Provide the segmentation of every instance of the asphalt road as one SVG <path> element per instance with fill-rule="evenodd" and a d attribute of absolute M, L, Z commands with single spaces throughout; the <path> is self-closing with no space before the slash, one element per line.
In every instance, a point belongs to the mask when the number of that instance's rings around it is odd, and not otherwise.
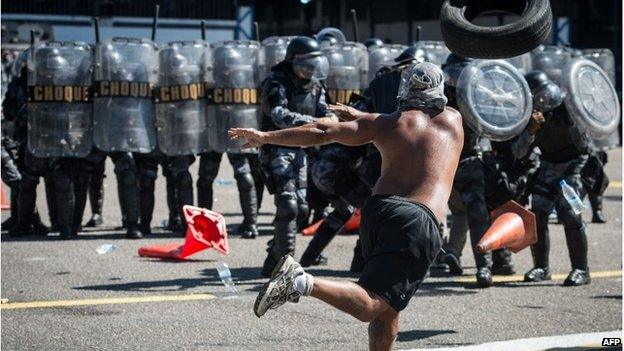
<path fill-rule="evenodd" d="M 122 231 L 115 229 L 120 222 L 115 179 L 109 163 L 107 169 L 104 227 L 82 233 L 77 240 L 61 241 L 55 237 L 14 239 L 2 234 L 1 261 L 1 346 L 3 350 L 286 350 L 361 350 L 367 348 L 366 326 L 312 298 L 304 298 L 299 304 L 288 304 L 258 320 L 252 312 L 253 302 L 261 283 L 258 272 L 265 256 L 265 244 L 270 237 L 273 206 L 270 195 L 265 195 L 260 218 L 262 236 L 254 240 L 245 240 L 233 235 L 229 237 L 230 255 L 224 256 L 211 249 L 199 254 L 188 262 L 172 262 L 137 257 L 139 246 L 179 241 L 179 237 L 155 228 L 153 237 L 137 241 L 124 239 Z M 591 285 L 571 288 L 559 286 L 570 268 L 562 225 L 551 224 L 551 266 L 557 280 L 539 284 L 522 284 L 520 275 L 532 267 L 528 249 L 513 256 L 519 276 L 497 282 L 493 288 L 478 290 L 474 282 L 474 264 L 469 247 L 465 248 L 462 260 L 467 269 L 463 277 L 449 277 L 441 270 L 434 269 L 401 317 L 396 349 L 452 347 L 523 338 L 622 330 L 622 226 L 621 149 L 610 151 L 608 169 L 612 184 L 605 196 L 605 209 L 609 222 L 603 225 L 589 224 L 589 260 L 593 278 Z M 312 274 L 332 279 L 357 279 L 347 271 L 356 237 L 342 234 L 328 247 L 329 265 L 308 270 Z M 237 193 L 229 163 L 224 158 L 216 187 L 215 210 L 224 213 L 231 233 L 241 219 Z M 221 261 L 230 266 L 239 294 L 234 296 L 220 283 L 215 267 Z M 157 205 L 154 226 L 167 218 L 164 181 L 159 177 L 157 188 Z M 96 253 L 97 246 L 110 243 L 120 248 L 103 256 Z M 311 238 L 298 236 L 297 253 L 301 254 Z M 42 190 L 38 205 L 46 220 L 45 200 Z M 196 175 L 198 161 L 192 169 Z M 85 222 L 91 213 L 87 208 Z"/>

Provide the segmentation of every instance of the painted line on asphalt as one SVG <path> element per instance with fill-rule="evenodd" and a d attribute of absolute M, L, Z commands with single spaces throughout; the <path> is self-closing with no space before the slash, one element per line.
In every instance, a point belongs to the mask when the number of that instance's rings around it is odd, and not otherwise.
<path fill-rule="evenodd" d="M 588 348 L 602 348 L 602 344 L 603 338 L 622 338 L 622 330 L 616 330 L 614 331 L 600 332 L 553 336 L 512 340 L 493 342 L 475 345 L 452 347 L 417 349 L 403 350 L 406 351 L 420 351 L 424 350 L 447 351 L 479 351 L 494 350 L 517 351 L 536 351 L 561 349 L 572 350 L 585 350 Z M 604 350 L 610 350 L 606 346 Z"/>
<path fill-rule="evenodd" d="M 217 296 L 210 294 L 188 294 L 184 295 L 164 295 L 150 296 L 128 297 L 107 298 L 89 299 L 64 300 L 21 302 L 8 302 L 0 304 L 0 310 L 11 309 L 27 309 L 40 308 L 63 307 L 88 306 L 95 305 L 118 304 L 140 303 L 161 302 L 174 302 L 185 301 L 208 300 L 215 299 Z"/>
<path fill-rule="evenodd" d="M 609 186 L 607 187 L 612 188 L 622 188 L 622 182 L 620 181 L 610 181 Z"/>
<path fill-rule="evenodd" d="M 214 294 L 187 294 L 185 295 L 162 295 L 150 296 L 128 297 L 106 298 L 66 300 L 37 301 L 25 302 L 6 302 L 5 298 L 0 305 L 0 310 L 17 309 L 52 308 L 57 307 L 69 307 L 98 305 L 142 303 L 159 302 L 175 302 L 186 301 L 209 300 L 217 298 Z M 435 284 L 439 282 L 445 282 L 476 283 L 476 279 L 473 275 L 433 281 L 429 281 L 430 284 Z M 591 272 L 591 278 L 597 278 L 622 277 L 622 270 L 615 270 L 613 271 L 605 271 Z M 493 276 L 493 282 L 523 282 L 523 275 L 515 275 L 513 276 Z M 553 280 L 562 280 L 566 278 L 568 274 L 555 274 L 551 276 Z"/>
<path fill-rule="evenodd" d="M 590 272 L 591 278 L 603 278 L 622 277 L 622 270 L 614 270 L 612 271 L 606 271 Z M 513 275 L 511 276 L 493 276 L 493 282 L 524 282 L 524 275 Z M 455 282 L 468 283 L 476 283 L 476 276 L 463 276 L 461 277 L 456 277 L 449 280 Z M 568 274 L 552 274 L 552 280 L 563 280 L 567 278 Z M 445 279 L 444 281 L 449 281 Z"/>

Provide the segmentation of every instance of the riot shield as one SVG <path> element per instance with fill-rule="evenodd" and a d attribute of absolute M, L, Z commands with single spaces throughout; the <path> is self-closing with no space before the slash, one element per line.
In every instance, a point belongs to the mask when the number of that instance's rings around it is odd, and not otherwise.
<path fill-rule="evenodd" d="M 158 65 L 157 46 L 151 41 L 146 39 L 114 38 L 103 41 L 96 46 L 95 92 L 94 103 L 94 143 L 101 150 L 107 152 L 114 152 L 119 151 L 126 152 L 149 153 L 156 147 L 157 138 L 156 133 L 153 94 L 153 88 L 158 78 Z"/>
<path fill-rule="evenodd" d="M 457 82 L 457 99 L 460 111 L 468 126 L 479 135 L 494 141 L 503 141 L 508 140 L 521 133 L 529 122 L 532 110 L 532 99 L 530 90 L 526 81 L 519 71 L 508 62 L 501 60 L 475 60 L 466 66 L 462 71 Z"/>
<path fill-rule="evenodd" d="M 595 63 L 586 59 L 581 58 L 572 60 L 564 67 L 561 79 L 565 105 L 572 119 L 593 139 L 599 140 L 607 137 L 618 128 L 620 117 L 620 105 L 617 94 L 613 85 L 604 71 Z"/>
<path fill-rule="evenodd" d="M 586 58 L 595 63 L 603 69 L 611 81 L 611 83 L 615 86 L 616 82 L 615 73 L 615 60 L 611 50 L 606 48 L 599 48 L 597 49 L 587 49 L 583 50 L 583 57 Z M 618 127 L 618 129 L 605 138 L 598 140 L 594 140 L 595 146 L 599 149 L 604 150 L 616 147 L 620 145 L 620 132 Z"/>
<path fill-rule="evenodd" d="M 360 94 L 366 88 L 368 81 L 368 56 L 366 47 L 362 43 L 346 42 L 322 42 L 322 52 L 327 58 L 330 68 L 326 83 L 328 95 L 333 103 L 340 103 L 347 104 L 353 93 Z"/>
<path fill-rule="evenodd" d="M 210 148 L 215 151 L 235 153 L 250 152 L 257 152 L 256 150 L 242 149 L 243 141 L 231 141 L 227 134 L 228 129 L 233 127 L 254 128 L 258 129 L 261 117 L 260 108 L 259 85 L 262 74 L 263 58 L 260 43 L 255 41 L 236 40 L 215 43 L 212 48 L 214 79 L 213 87 L 207 90 L 207 94 Z"/>
<path fill-rule="evenodd" d="M 369 48 L 369 56 L 368 60 L 369 64 L 368 75 L 368 79 L 367 83 L 369 83 L 373 80 L 377 73 L 382 67 L 394 64 L 394 59 L 400 55 L 407 47 L 407 46 L 395 44 L 385 44 L 380 46 L 374 45 Z"/>
<path fill-rule="evenodd" d="M 551 80 L 553 80 L 556 84 L 561 85 L 561 76 L 563 68 L 570 59 L 571 57 L 571 51 L 559 46 L 540 46 L 532 52 L 531 56 L 532 66 L 532 70 L 540 70 L 545 72 Z"/>
<path fill-rule="evenodd" d="M 188 41 L 184 42 L 172 42 L 159 47 L 159 80 L 154 95 L 158 144 L 159 149 L 166 155 L 170 156 L 183 155 L 190 155 L 209 151 L 209 138 L 206 109 L 206 89 L 208 85 L 208 75 L 211 62 L 209 44 L 203 41 Z"/>
<path fill-rule="evenodd" d="M 271 71 L 271 68 L 279 63 L 284 60 L 286 54 L 287 48 L 291 40 L 296 37 L 292 36 L 276 37 L 275 35 L 274 37 L 270 37 L 263 40 L 262 43 L 265 59 L 265 69 L 262 71 L 264 72 L 261 78 L 262 80 L 269 76 Z"/>
<path fill-rule="evenodd" d="M 447 58 L 451 53 L 443 41 L 420 41 L 414 44 L 417 48 L 422 49 L 425 53 L 426 60 L 441 66 L 441 65 L 445 63 Z"/>
<path fill-rule="evenodd" d="M 28 150 L 37 157 L 84 157 L 88 155 L 93 146 L 92 131 L 93 109 L 91 92 L 93 55 L 91 48 L 88 44 L 79 42 L 40 42 L 34 48 L 34 55 L 29 55 L 28 62 Z"/>
<path fill-rule="evenodd" d="M 505 59 L 505 61 L 506 61 L 512 64 L 522 75 L 526 75 L 528 73 L 532 70 L 531 53 L 525 53 L 525 54 Z"/>

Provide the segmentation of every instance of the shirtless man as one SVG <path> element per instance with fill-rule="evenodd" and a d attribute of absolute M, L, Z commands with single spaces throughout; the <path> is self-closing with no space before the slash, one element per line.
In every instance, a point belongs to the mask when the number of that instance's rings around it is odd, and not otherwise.
<path fill-rule="evenodd" d="M 439 223 L 444 216 L 463 143 L 463 132 L 461 116 L 456 110 L 445 106 L 447 100 L 443 93 L 444 76 L 440 68 L 430 63 L 421 63 L 408 70 L 399 93 L 399 110 L 390 114 L 370 114 L 342 105 L 333 105 L 329 108 L 346 122 L 321 121 L 298 127 L 263 133 L 252 129 L 230 129 L 232 139 L 246 138 L 248 147 L 256 147 L 266 143 L 290 146 L 309 146 L 336 142 L 348 145 L 360 145 L 373 142 L 382 154 L 382 174 L 361 211 L 362 215 L 360 232 L 366 264 L 358 282 L 325 280 L 311 276 L 290 256 L 283 257 L 273 272 L 271 280 L 264 285 L 255 302 L 254 311 L 259 318 L 270 308 L 275 308 L 287 302 L 298 302 L 301 296 L 313 296 L 369 324 L 369 349 L 374 350 L 390 350 L 397 335 L 399 315 L 418 288 L 441 246 Z"/>

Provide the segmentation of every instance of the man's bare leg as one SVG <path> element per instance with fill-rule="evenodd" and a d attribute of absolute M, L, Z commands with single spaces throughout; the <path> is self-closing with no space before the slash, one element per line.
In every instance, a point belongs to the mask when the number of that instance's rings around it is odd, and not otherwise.
<path fill-rule="evenodd" d="M 311 296 L 319 299 L 342 311 L 351 315 L 363 322 L 369 322 L 369 349 L 374 351 L 379 350 L 391 350 L 393 344 L 398 332 L 398 327 L 399 313 L 389 306 L 387 302 L 379 296 L 368 291 L 356 283 L 348 281 L 333 281 L 316 278 L 314 278 L 314 285 Z"/>
<path fill-rule="evenodd" d="M 347 281 L 332 281 L 318 278 L 314 278 L 314 286 L 311 295 L 354 317 L 363 322 L 371 322 L 383 313 L 390 307 L 386 301 L 376 294 L 369 292 L 359 285 L 353 282 Z"/>

